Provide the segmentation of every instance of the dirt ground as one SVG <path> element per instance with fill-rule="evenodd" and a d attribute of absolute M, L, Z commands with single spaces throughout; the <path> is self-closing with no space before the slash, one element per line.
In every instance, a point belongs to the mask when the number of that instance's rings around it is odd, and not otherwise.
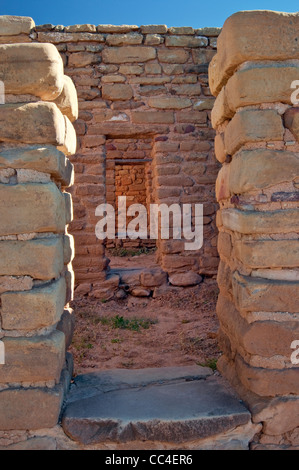
<path fill-rule="evenodd" d="M 118 368 L 136 368 L 179 366 L 198 364 L 214 367 L 220 354 L 217 346 L 216 335 L 218 328 L 218 323 L 216 315 L 216 303 L 218 292 L 216 280 L 207 279 L 196 287 L 173 289 L 158 298 L 135 298 L 129 295 L 126 299 L 106 301 L 92 300 L 85 297 L 73 301 L 70 306 L 75 310 L 76 325 L 75 332 L 70 351 L 74 355 L 75 374 L 98 370 Z"/>

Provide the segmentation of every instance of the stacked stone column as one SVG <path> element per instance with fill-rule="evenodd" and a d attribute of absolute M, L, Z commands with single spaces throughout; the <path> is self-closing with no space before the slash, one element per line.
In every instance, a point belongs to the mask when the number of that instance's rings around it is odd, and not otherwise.
<path fill-rule="evenodd" d="M 20 44 L 0 44 L 0 80 L 4 83 L 5 94 L 0 107 L 0 283 L 1 313 L 0 337 L 5 349 L 5 363 L 0 366 L 0 446 L 7 431 L 40 429 L 53 427 L 58 422 L 62 401 L 71 376 L 71 361 L 66 352 L 71 340 L 73 325 L 72 309 L 65 308 L 72 297 L 73 285 L 73 274 L 71 263 L 73 256 L 73 239 L 67 232 L 67 226 L 72 218 L 72 199 L 65 189 L 73 183 L 73 168 L 67 156 L 76 152 L 76 135 L 71 121 L 77 119 L 78 112 L 76 91 L 71 80 L 64 76 L 62 60 L 55 46 L 48 44 Z M 28 35 L 34 24 L 30 18 L 1 18 L 1 34 L 7 35 L 8 40 L 21 32 Z"/>
<path fill-rule="evenodd" d="M 299 78 L 299 46 L 298 41 L 299 15 L 259 11 L 237 13 L 227 20 L 218 41 L 218 51 L 209 68 L 211 92 L 217 97 L 212 114 L 213 125 L 217 132 L 215 147 L 217 159 L 223 164 L 216 183 L 217 198 L 220 204 L 217 220 L 219 231 L 218 247 L 221 259 L 218 275 L 220 293 L 217 308 L 220 325 L 220 344 L 223 354 L 219 362 L 220 372 L 232 382 L 251 409 L 254 422 L 263 422 L 262 434 L 256 437 L 251 448 L 286 448 L 299 446 L 299 367 L 291 361 L 291 345 L 299 336 L 299 205 L 298 201 L 299 163 L 298 109 L 291 102 L 292 82 Z"/>

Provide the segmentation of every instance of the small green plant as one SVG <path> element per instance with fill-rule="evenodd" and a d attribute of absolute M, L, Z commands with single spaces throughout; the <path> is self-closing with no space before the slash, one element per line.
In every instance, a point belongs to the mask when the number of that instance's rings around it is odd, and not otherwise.
<path fill-rule="evenodd" d="M 121 339 L 117 338 L 113 339 L 111 339 L 111 342 L 112 344 L 121 343 Z"/>
<path fill-rule="evenodd" d="M 218 370 L 217 369 L 217 364 L 218 358 L 209 358 L 203 363 L 197 362 L 196 364 L 202 367 L 206 367 L 210 368 L 214 371 Z"/>
<path fill-rule="evenodd" d="M 113 329 L 127 329 L 133 331 L 140 331 L 140 329 L 148 329 L 151 325 L 157 323 L 154 321 L 149 319 L 137 318 L 128 319 L 122 316 L 116 315 L 112 318 L 106 317 L 101 317 L 100 322 L 104 325 L 110 326 Z"/>
<path fill-rule="evenodd" d="M 135 249 L 117 248 L 112 248 L 108 251 L 112 256 L 125 257 L 132 257 L 139 256 L 142 254 L 148 254 L 153 252 L 156 251 L 156 247 L 151 248 L 143 247 L 139 249 Z"/>

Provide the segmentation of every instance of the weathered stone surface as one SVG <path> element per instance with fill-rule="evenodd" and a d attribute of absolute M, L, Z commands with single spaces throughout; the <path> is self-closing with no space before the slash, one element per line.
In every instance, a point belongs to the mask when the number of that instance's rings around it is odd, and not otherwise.
<path fill-rule="evenodd" d="M 91 24 L 77 24 L 75 25 L 66 26 L 65 28 L 65 32 L 71 32 L 69 33 L 78 32 L 87 32 L 96 33 L 96 26 Z"/>
<path fill-rule="evenodd" d="M 151 97 L 148 101 L 148 105 L 151 107 L 161 109 L 182 109 L 190 107 L 192 104 L 191 100 L 189 98 L 175 97 Z"/>
<path fill-rule="evenodd" d="M 102 56 L 103 62 L 108 63 L 116 63 L 121 64 L 125 63 L 144 62 L 156 58 L 156 52 L 155 48 L 148 46 L 124 46 L 119 48 L 117 47 L 113 47 L 104 49 Z"/>
<path fill-rule="evenodd" d="M 292 91 L 290 87 L 293 82 L 298 79 L 299 69 L 299 64 L 296 60 L 295 62 L 289 61 L 290 62 L 265 63 L 255 62 L 246 64 L 242 69 L 237 71 L 228 81 L 225 87 L 225 93 L 227 102 L 231 112 L 235 112 L 240 107 L 265 103 L 281 102 L 282 103 L 292 104 L 291 99 Z"/>
<path fill-rule="evenodd" d="M 144 440 L 180 443 L 217 434 L 242 424 L 248 423 L 250 419 L 250 414 L 225 388 L 215 381 L 196 381 L 138 388 L 116 390 L 111 387 L 110 392 L 102 393 L 95 389 L 97 381 L 95 377 L 91 386 L 87 383 L 80 389 L 81 399 L 78 393 L 75 400 L 69 402 L 63 417 L 63 428 L 67 435 L 85 444 L 98 443 L 110 440 L 125 442 L 131 442 L 135 440 Z"/>
<path fill-rule="evenodd" d="M 51 43 L 55 44 L 68 43 L 76 43 L 81 42 L 92 41 L 98 43 L 102 43 L 106 40 L 103 34 L 98 34 L 86 32 L 71 33 L 67 33 L 54 31 L 55 32 L 38 32 L 38 40 L 42 43 Z"/>
<path fill-rule="evenodd" d="M 37 388 L 21 389 L 13 388 L 0 391 L 0 431 L 11 430 L 21 430 L 51 428 L 57 424 L 64 393 L 62 384 L 60 384 L 53 389 L 43 388 Z"/>
<path fill-rule="evenodd" d="M 211 120 L 213 128 L 217 129 L 218 126 L 221 125 L 224 121 L 229 120 L 233 117 L 234 114 L 230 108 L 228 104 L 226 92 L 226 87 L 223 87 L 216 99 L 215 102 L 211 115 Z"/>
<path fill-rule="evenodd" d="M 221 294 L 217 303 L 217 313 L 221 326 L 222 331 L 230 338 L 231 345 L 243 356 L 248 354 L 270 359 L 276 356 L 281 356 L 287 359 L 290 357 L 290 346 L 299 334 L 299 325 L 295 322 L 285 322 L 265 321 L 249 323 L 240 315 L 234 304 Z"/>
<path fill-rule="evenodd" d="M 26 145 L 19 147 L 0 146 L 0 169 L 12 168 L 17 169 L 26 169 L 39 171 L 45 173 L 49 173 L 54 178 L 63 184 L 63 186 L 70 186 L 73 182 L 73 166 L 63 153 L 59 151 L 56 147 L 48 145 L 37 145 L 27 146 Z"/>
<path fill-rule="evenodd" d="M 31 290 L 33 286 L 33 279 L 29 276 L 22 276 L 18 277 L 14 276 L 5 276 L 1 275 L 0 278 L 0 295 L 4 292 L 15 291 L 24 291 Z"/>
<path fill-rule="evenodd" d="M 113 273 L 108 276 L 106 280 L 105 280 L 100 283 L 94 283 L 93 288 L 92 295 L 96 298 L 103 300 L 107 300 L 112 299 L 118 289 L 120 279 L 118 275 Z"/>
<path fill-rule="evenodd" d="M 213 94 L 217 95 L 222 87 L 240 64 L 248 61 L 261 60 L 285 60 L 293 58 L 298 50 L 298 39 L 297 34 L 299 21 L 299 17 L 298 13 L 285 13 L 269 11 L 245 11 L 236 13 L 229 17 L 224 24 L 221 34 L 218 39 L 218 51 L 209 68 L 210 80 L 210 87 Z M 242 40 L 245 36 L 246 41 Z"/>
<path fill-rule="evenodd" d="M 174 64 L 183 64 L 188 61 L 189 56 L 189 52 L 185 50 L 175 50 L 159 49 L 158 52 L 158 57 L 159 61 L 163 63 Z"/>
<path fill-rule="evenodd" d="M 0 242 L 0 271 L 2 275 L 17 276 L 29 276 L 34 279 L 45 280 L 50 280 L 59 276 L 63 268 L 63 244 L 61 238 L 46 238 L 24 241 L 14 241 L 6 240 Z"/>
<path fill-rule="evenodd" d="M 140 277 L 140 281 L 143 287 L 154 287 L 159 286 L 167 282 L 167 274 L 164 272 L 159 268 L 154 268 L 156 269 L 151 269 L 144 271 L 141 272 Z"/>
<path fill-rule="evenodd" d="M 110 46 L 134 45 L 138 45 L 142 43 L 143 37 L 141 34 L 133 32 L 129 32 L 131 33 L 123 34 L 108 34 L 106 38 L 106 43 Z"/>
<path fill-rule="evenodd" d="M 299 117 L 298 108 L 294 107 L 296 108 L 289 108 L 284 115 L 284 121 L 285 127 L 291 131 L 298 143 L 299 141 Z"/>
<path fill-rule="evenodd" d="M 66 215 L 64 198 L 62 194 L 54 183 L 40 184 L 30 183 L 11 186 L 0 183 L 0 231 L 1 235 L 7 235 L 37 232 L 64 232 L 66 221 Z"/>
<path fill-rule="evenodd" d="M 236 372 L 241 382 L 247 389 L 260 396 L 265 397 L 273 397 L 282 395 L 297 394 L 299 385 L 299 368 L 278 370 L 274 370 L 252 367 L 247 364 L 240 356 L 236 356 Z"/>
<path fill-rule="evenodd" d="M 102 87 L 102 95 L 103 99 L 112 100 L 112 101 L 123 100 L 128 100 L 132 98 L 133 96 L 133 91 L 130 85 L 124 84 L 115 84 L 111 85 L 105 84 Z"/>
<path fill-rule="evenodd" d="M 284 132 L 281 118 L 277 112 L 273 110 L 245 110 L 237 113 L 230 122 L 227 127 L 224 134 L 225 148 L 227 153 L 231 155 L 238 151 L 243 145 L 249 142 L 270 141 L 282 141 Z"/>
<path fill-rule="evenodd" d="M 201 283 L 202 281 L 202 277 L 196 273 L 192 271 L 188 271 L 190 272 L 183 273 L 173 274 L 169 277 L 169 281 L 171 285 L 184 287 L 193 286 Z"/>
<path fill-rule="evenodd" d="M 267 435 L 274 436 L 278 436 L 290 431 L 291 431 L 299 426 L 298 405 L 299 396 L 290 396 L 288 397 L 273 398 L 270 402 L 266 402 L 264 407 L 259 411 L 252 410 L 253 412 L 253 418 L 254 422 L 263 422 L 264 426 L 264 430 Z"/>
<path fill-rule="evenodd" d="M 65 338 L 63 333 L 59 331 L 55 331 L 47 336 L 36 336 L 28 338 L 22 337 L 13 338 L 5 337 L 3 340 L 5 347 L 5 364 L 0 367 L 0 383 L 11 383 L 25 382 L 30 383 L 55 380 L 56 383 L 59 382 L 61 372 L 65 359 Z"/>
<path fill-rule="evenodd" d="M 268 280 L 266 279 L 254 278 L 247 276 L 242 276 L 236 273 L 233 277 L 233 289 L 234 297 L 239 308 L 248 311 L 283 312 L 298 312 L 299 291 L 297 282 Z"/>
<path fill-rule="evenodd" d="M 71 78 L 65 75 L 64 78 L 64 82 L 63 89 L 61 93 L 54 102 L 58 107 L 62 113 L 68 117 L 71 122 L 73 122 L 78 119 L 78 101 L 76 89 L 74 84 Z"/>
<path fill-rule="evenodd" d="M 64 310 L 60 320 L 57 325 L 56 329 L 64 333 L 65 337 L 65 346 L 66 350 L 70 347 L 72 340 L 74 332 L 75 326 L 75 316 L 73 310 L 70 308 L 64 309 Z"/>
<path fill-rule="evenodd" d="M 226 209 L 222 211 L 222 220 L 223 224 L 227 229 L 244 234 L 252 234 L 261 233 L 265 234 L 294 232 L 299 231 L 299 209 L 290 209 L 271 211 L 246 211 L 235 209 Z"/>
<path fill-rule="evenodd" d="M 50 450 L 57 450 L 57 445 L 55 439 L 51 437 L 34 437 L 24 441 L 20 441 L 20 442 L 3 447 L 4 446 L 0 446 L 0 450 L 4 450 L 15 451 L 19 450 L 24 451 L 28 451 L 37 450 L 41 451 Z"/>
<path fill-rule="evenodd" d="M 2 309 L 2 327 L 6 330 L 32 330 L 53 325 L 59 321 L 63 312 L 66 301 L 66 285 L 64 277 L 44 287 L 35 287 L 33 290 L 21 292 L 7 292 L 1 295 Z"/>
<path fill-rule="evenodd" d="M 0 45 L 0 80 L 4 82 L 6 94 L 24 95 L 28 94 L 40 97 L 42 100 L 49 101 L 55 100 L 62 91 L 64 78 L 63 71 L 63 62 L 55 46 L 51 44 L 43 44 L 31 43 L 29 44 L 11 44 Z"/>
<path fill-rule="evenodd" d="M 170 124 L 174 123 L 174 113 L 171 111 L 162 112 L 158 111 L 157 112 L 153 111 L 152 112 L 140 111 L 135 111 L 133 112 L 132 113 L 132 122 L 140 124 L 161 123 Z"/>
<path fill-rule="evenodd" d="M 174 36 L 176 35 L 172 36 L 166 37 L 165 43 L 166 47 L 206 47 L 208 44 L 208 39 L 204 37 L 198 36 L 192 36 L 192 37 L 185 35 Z"/>
<path fill-rule="evenodd" d="M 106 24 L 102 25 L 98 25 L 97 27 L 97 31 L 103 33 L 127 33 L 131 31 L 137 31 L 139 28 L 139 26 L 135 25 L 115 25 Z"/>
<path fill-rule="evenodd" d="M 224 164 L 220 170 L 217 177 L 216 182 L 216 197 L 217 201 L 218 201 L 224 200 L 230 198 L 231 194 L 230 186 L 230 182 L 231 164 Z"/>
<path fill-rule="evenodd" d="M 214 141 L 215 149 L 215 154 L 217 159 L 220 163 L 224 163 L 226 160 L 227 154 L 225 150 L 224 140 L 222 135 L 221 134 L 217 134 L 215 138 L 215 143 Z"/>
<path fill-rule="evenodd" d="M 255 149 L 257 150 L 242 151 L 235 155 L 230 164 L 230 168 L 229 187 L 232 194 L 242 194 L 248 191 L 270 187 L 273 185 L 294 180 L 299 175 L 299 158 L 297 154 L 293 152 L 283 151 L 278 151 L 267 149 Z"/>
<path fill-rule="evenodd" d="M 299 240 L 265 240 L 243 241 L 237 240 L 234 244 L 236 257 L 245 265 L 252 268 L 265 268 L 269 267 L 274 268 L 295 268 L 299 266 Z"/>
<path fill-rule="evenodd" d="M 38 102 L 37 103 L 17 104 L 9 104 L 1 106 L 0 126 L 1 126 L 0 135 L 0 141 L 9 142 L 15 142 L 33 144 L 51 144 L 57 146 L 61 146 L 65 144 L 65 137 L 66 131 L 64 117 L 58 108 L 54 103 Z"/>
<path fill-rule="evenodd" d="M 77 145 L 77 138 L 75 129 L 68 117 L 64 115 L 65 131 L 64 141 L 63 145 L 58 146 L 58 149 L 62 151 L 66 156 L 72 155 L 76 153 Z"/>
<path fill-rule="evenodd" d="M 130 290 L 130 294 L 134 296 L 135 297 L 149 297 L 151 293 L 151 291 L 147 289 L 140 287 L 135 287 L 131 289 Z"/>
<path fill-rule="evenodd" d="M 141 33 L 146 34 L 163 34 L 167 33 L 167 26 L 165 25 L 144 25 L 140 26 Z"/>
<path fill-rule="evenodd" d="M 35 24 L 32 18 L 23 16 L 1 15 L 0 18 L 0 32 L 1 36 L 16 36 L 20 34 L 29 34 L 35 26 Z"/>

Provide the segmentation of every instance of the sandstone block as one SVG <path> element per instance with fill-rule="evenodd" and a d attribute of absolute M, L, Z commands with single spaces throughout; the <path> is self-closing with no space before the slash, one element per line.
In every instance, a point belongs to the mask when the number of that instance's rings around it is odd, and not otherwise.
<path fill-rule="evenodd" d="M 231 195 L 230 184 L 231 164 L 224 164 L 220 170 L 217 177 L 216 182 L 216 197 L 217 201 L 225 200 L 226 199 L 230 198 Z"/>
<path fill-rule="evenodd" d="M 267 188 L 273 185 L 294 180 L 298 176 L 299 166 L 299 159 L 296 153 L 284 151 L 279 151 L 264 149 L 255 149 L 257 150 L 242 151 L 235 155 L 230 164 L 230 168 L 229 187 L 232 194 L 241 194 L 251 190 Z"/>
<path fill-rule="evenodd" d="M 65 337 L 65 344 L 66 350 L 70 347 L 72 340 L 74 332 L 75 326 L 75 316 L 73 310 L 70 308 L 66 309 L 64 309 L 63 313 L 59 322 L 57 325 L 56 329 L 64 333 Z"/>
<path fill-rule="evenodd" d="M 244 234 L 250 234 L 261 233 L 265 234 L 270 233 L 286 233 L 294 231 L 299 231 L 299 209 L 289 209 L 273 211 L 262 211 L 258 212 L 254 211 L 243 211 L 236 209 L 226 209 L 222 211 L 222 218 L 223 224 L 227 229 Z"/>
<path fill-rule="evenodd" d="M 299 17 L 298 13 L 284 13 L 269 11 L 246 11 L 236 13 L 229 17 L 224 24 L 221 34 L 218 39 L 218 51 L 210 66 L 210 87 L 213 95 L 217 95 L 222 87 L 240 64 L 248 61 L 261 60 L 283 61 L 292 58 L 298 49 L 298 41 L 297 34 L 299 22 Z"/>
<path fill-rule="evenodd" d="M 98 43 L 102 43 L 106 40 L 103 34 L 98 34 L 86 32 L 71 33 L 67 33 L 56 31 L 51 32 L 38 32 L 38 40 L 42 43 L 51 43 L 55 44 L 70 43 L 86 42 L 91 41 Z"/>
<path fill-rule="evenodd" d="M 37 239 L 25 241 L 12 241 L 8 240 L 0 242 L 0 271 L 2 275 L 15 276 L 29 276 L 32 278 L 40 280 L 50 280 L 59 276 L 63 268 L 63 247 L 62 238 L 51 238 Z"/>
<path fill-rule="evenodd" d="M 135 111 L 133 112 L 132 113 L 132 121 L 133 123 L 142 124 L 146 124 L 155 123 L 159 124 L 161 123 L 170 124 L 174 123 L 174 113 L 171 111 L 160 112 L 160 111 L 155 112 L 155 111 L 148 112 L 144 111 Z"/>
<path fill-rule="evenodd" d="M 41 184 L 31 183 L 26 183 L 13 186 L 0 184 L 0 231 L 1 235 L 5 235 L 20 234 L 36 232 L 64 232 L 66 220 L 64 202 L 64 198 L 62 194 L 54 183 Z"/>
<path fill-rule="evenodd" d="M 27 276 L 0 276 L 0 295 L 4 292 L 15 291 L 22 291 L 31 290 L 33 286 L 33 280 L 31 277 Z"/>
<path fill-rule="evenodd" d="M 55 146 L 61 146 L 65 144 L 65 137 L 66 131 L 64 118 L 62 114 L 55 104 L 42 102 L 35 103 L 19 104 L 9 104 L 1 106 L 0 127 L 1 125 L 0 137 L 0 141 L 9 142 L 15 142 L 33 144 L 51 144 Z"/>
<path fill-rule="evenodd" d="M 140 281 L 143 287 L 154 287 L 159 286 L 167 282 L 167 274 L 160 269 L 158 268 L 156 269 L 152 269 L 145 271 L 142 272 L 140 276 Z"/>
<path fill-rule="evenodd" d="M 1 36 L 16 36 L 22 34 L 29 34 L 35 26 L 35 24 L 32 18 L 23 16 L 1 15 L 0 18 L 0 26 Z"/>
<path fill-rule="evenodd" d="M 235 250 L 235 254 L 240 261 L 245 265 L 252 268 L 265 268 L 269 267 L 274 268 L 294 268 L 299 266 L 299 240 L 262 240 L 246 241 L 236 240 L 234 246 Z"/>
<path fill-rule="evenodd" d="M 227 154 L 226 154 L 224 142 L 223 135 L 219 134 L 217 134 L 215 138 L 215 143 L 214 141 L 215 149 L 215 154 L 217 159 L 220 163 L 224 163 L 226 160 Z"/>
<path fill-rule="evenodd" d="M 232 273 L 230 268 L 228 264 L 226 264 L 221 258 L 220 261 L 217 274 L 217 281 L 219 288 L 225 292 L 226 292 L 226 295 L 231 296 L 232 290 Z"/>
<path fill-rule="evenodd" d="M 291 100 L 292 90 L 290 89 L 292 82 L 298 79 L 299 69 L 298 63 L 290 62 L 277 62 L 276 64 L 270 63 L 271 64 L 257 62 L 249 63 L 244 66 L 233 75 L 228 81 L 225 87 L 225 93 L 228 105 L 233 113 L 240 107 L 253 105 L 263 103 L 268 103 L 279 102 L 291 104 Z"/>
<path fill-rule="evenodd" d="M 165 43 L 166 47 L 186 47 L 190 48 L 197 47 L 206 47 L 208 44 L 208 40 L 206 37 L 196 36 L 180 35 L 176 36 L 175 35 L 167 37 L 166 38 Z"/>
<path fill-rule="evenodd" d="M 232 155 L 237 151 L 245 144 L 249 142 L 270 141 L 282 141 L 284 132 L 281 118 L 277 112 L 273 110 L 245 110 L 237 113 L 230 122 L 227 127 L 224 134 L 225 148 L 228 154 Z"/>
<path fill-rule="evenodd" d="M 143 72 L 143 67 L 139 65 L 120 65 L 119 69 L 119 73 L 121 74 L 128 75 L 141 75 Z"/>
<path fill-rule="evenodd" d="M 165 25 L 142 25 L 141 27 L 140 25 L 141 33 L 144 34 L 163 34 L 167 33 L 167 26 Z"/>
<path fill-rule="evenodd" d="M 5 90 L 6 94 L 23 95 L 27 94 L 36 96 L 46 101 L 51 101 L 56 99 L 62 91 L 64 79 L 63 63 L 59 53 L 54 45 L 50 44 L 43 44 L 31 43 L 29 44 L 11 44 L 0 45 L 0 80 L 4 82 L 5 86 Z M 1 25 L 0 27 L 1 34 L 3 35 Z"/>
<path fill-rule="evenodd" d="M 4 169 L 9 168 L 34 170 L 49 174 L 64 186 L 70 186 L 73 182 L 73 166 L 63 153 L 53 146 L 42 145 L 25 145 L 21 147 L 12 147 L 3 145 L 5 146 L 0 147 L 0 169 Z"/>
<path fill-rule="evenodd" d="M 124 84 L 115 84 L 111 85 L 105 84 L 102 87 L 102 95 L 103 99 L 112 100 L 112 101 L 123 100 L 128 100 L 132 98 L 133 96 L 133 91 L 130 85 Z"/>
<path fill-rule="evenodd" d="M 223 87 L 216 99 L 215 102 L 214 106 L 211 113 L 211 120 L 213 128 L 215 129 L 223 123 L 224 121 L 229 120 L 233 117 L 234 114 L 230 108 L 228 104 L 226 92 L 226 87 Z"/>
<path fill-rule="evenodd" d="M 137 31 L 139 28 L 139 26 L 135 25 L 115 25 L 105 24 L 103 25 L 99 25 L 97 26 L 97 30 L 98 32 L 107 33 L 128 33 L 132 31 Z"/>
<path fill-rule="evenodd" d="M 73 259 L 75 254 L 74 239 L 74 238 L 72 235 L 66 234 L 63 237 L 63 246 L 64 260 L 64 264 L 66 265 L 70 263 Z"/>
<path fill-rule="evenodd" d="M 180 50 L 182 49 L 175 50 L 159 49 L 158 52 L 158 57 L 159 61 L 163 63 L 174 64 L 183 64 L 188 61 L 189 56 L 189 52 L 185 50 Z"/>
<path fill-rule="evenodd" d="M 298 282 L 284 281 L 280 281 L 248 277 L 250 276 L 242 276 L 237 273 L 233 276 L 233 291 L 236 303 L 240 309 L 244 310 L 257 312 L 261 311 L 268 312 L 297 312 L 299 296 Z"/>
<path fill-rule="evenodd" d="M 91 52 L 83 51 L 85 52 L 79 52 L 73 53 L 70 55 L 68 63 L 69 67 L 80 68 L 95 64 L 97 64 L 101 62 L 101 56 L 102 55 Z"/>
<path fill-rule="evenodd" d="M 43 388 L 17 389 L 13 388 L 0 391 L 0 431 L 13 430 L 31 430 L 45 428 L 51 428 L 57 425 L 64 393 L 62 384 L 60 384 L 53 389 Z"/>
<path fill-rule="evenodd" d="M 55 380 L 58 384 L 65 359 L 65 338 L 63 333 L 57 330 L 46 336 L 22 337 L 13 338 L 5 337 L 3 340 L 5 347 L 5 364 L 0 367 L 0 383 L 5 383 L 28 382 L 30 383 Z"/>
<path fill-rule="evenodd" d="M 297 394 L 299 385 L 299 368 L 278 370 L 273 370 L 261 368 L 250 367 L 240 356 L 236 356 L 236 372 L 242 384 L 249 390 L 257 395 L 265 397 L 274 397 L 282 395 Z"/>
<path fill-rule="evenodd" d="M 170 284 L 174 286 L 178 286 L 185 287 L 197 285 L 201 283 L 202 281 L 202 277 L 195 272 L 191 271 L 188 271 L 190 272 L 174 274 L 170 275 L 169 280 Z"/>
<path fill-rule="evenodd" d="M 267 358 L 271 359 L 279 356 L 284 357 L 288 362 L 290 355 L 290 344 L 298 337 L 299 327 L 297 322 L 285 322 L 265 321 L 249 323 L 243 318 L 240 315 L 234 304 L 221 294 L 217 303 L 217 313 L 221 326 L 222 330 L 228 337 L 233 348 L 238 351 L 241 356 L 246 359 L 247 354 L 257 356 L 261 358 Z"/>
<path fill-rule="evenodd" d="M 284 116 L 284 119 L 285 127 L 291 131 L 298 143 L 299 141 L 299 117 L 298 108 L 289 108 L 286 112 Z"/>
<path fill-rule="evenodd" d="M 155 48 L 148 46 L 124 46 L 119 48 L 117 47 L 113 47 L 104 49 L 102 55 L 103 62 L 108 63 L 119 63 L 117 64 L 140 62 L 147 62 L 148 60 L 155 59 L 156 55 L 156 51 Z"/>
<path fill-rule="evenodd" d="M 190 107 L 192 104 L 191 100 L 189 98 L 173 97 L 151 97 L 148 101 L 148 105 L 151 107 L 159 109 L 182 109 Z"/>
<path fill-rule="evenodd" d="M 106 38 L 106 42 L 109 46 L 113 46 L 134 45 L 138 45 L 142 43 L 143 38 L 142 34 L 131 32 L 132 33 L 122 34 L 108 34 Z"/>
<path fill-rule="evenodd" d="M 66 301 L 66 286 L 64 277 L 44 287 L 35 287 L 33 290 L 21 292 L 9 292 L 2 294 L 1 298 L 2 304 L 2 327 L 6 330 L 32 330 L 53 325 L 59 321 L 63 312 Z"/>
<path fill-rule="evenodd" d="M 77 138 L 75 129 L 68 117 L 64 115 L 65 131 L 64 141 L 63 145 L 59 146 L 58 145 L 58 149 L 62 151 L 66 156 L 72 155 L 76 153 L 77 145 Z"/>
<path fill-rule="evenodd" d="M 147 34 L 145 38 L 145 45 L 152 45 L 150 46 L 158 45 L 164 42 L 164 38 L 161 35 L 157 34 Z"/>
<path fill-rule="evenodd" d="M 287 432 L 291 431 L 299 426 L 299 417 L 297 412 L 298 408 L 298 395 L 293 396 L 274 398 L 270 402 L 266 402 L 262 409 L 256 411 L 253 407 L 253 422 L 264 422 L 264 429 L 266 434 L 272 436 L 279 436 Z"/>
<path fill-rule="evenodd" d="M 64 82 L 63 89 L 61 93 L 54 102 L 58 107 L 62 113 L 68 117 L 71 122 L 73 122 L 78 119 L 78 101 L 76 89 L 73 82 L 71 78 L 65 75 L 64 78 Z"/>
<path fill-rule="evenodd" d="M 96 33 L 96 27 L 95 25 L 87 24 L 75 24 L 77 25 L 73 25 L 65 27 L 65 32 L 71 33 L 78 32 L 85 32 Z"/>

